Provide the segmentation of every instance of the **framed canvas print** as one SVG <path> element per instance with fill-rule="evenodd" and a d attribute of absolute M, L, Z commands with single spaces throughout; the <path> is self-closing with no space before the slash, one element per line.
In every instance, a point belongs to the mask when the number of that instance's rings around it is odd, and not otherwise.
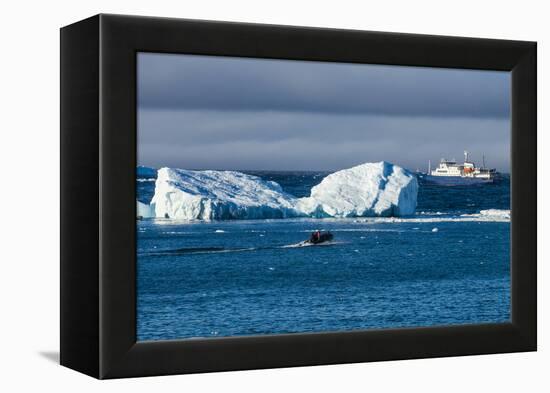
<path fill-rule="evenodd" d="M 527 42 L 107 15 L 99 15 L 61 29 L 61 364 L 97 378 L 107 378 L 527 351 L 536 350 L 536 43 Z"/>

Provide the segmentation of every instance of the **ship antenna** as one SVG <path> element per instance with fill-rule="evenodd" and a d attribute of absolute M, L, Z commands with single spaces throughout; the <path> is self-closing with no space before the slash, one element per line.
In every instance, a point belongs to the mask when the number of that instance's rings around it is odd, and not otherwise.
<path fill-rule="evenodd" d="M 465 156 L 464 161 L 464 162 L 468 162 L 468 151 L 465 150 L 464 153 L 464 158 Z"/>
<path fill-rule="evenodd" d="M 482 160 L 483 168 L 485 169 L 486 168 L 485 161 L 485 157 L 483 153 Z"/>
<path fill-rule="evenodd" d="M 429 160 L 428 167 L 428 175 L 431 175 L 431 160 Z"/>

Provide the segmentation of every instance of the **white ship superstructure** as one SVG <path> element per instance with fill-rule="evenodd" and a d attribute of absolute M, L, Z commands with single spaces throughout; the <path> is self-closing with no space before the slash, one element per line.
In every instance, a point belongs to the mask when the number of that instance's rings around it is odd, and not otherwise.
<path fill-rule="evenodd" d="M 496 174 L 496 170 L 492 169 L 486 168 L 484 162 L 482 167 L 476 167 L 474 163 L 469 160 L 468 152 L 464 151 L 464 164 L 459 164 L 454 160 L 441 159 L 439 166 L 435 169 L 431 171 L 431 162 L 429 165 L 427 180 L 432 180 L 438 182 L 449 178 L 469 180 L 488 181 L 492 181 Z"/>

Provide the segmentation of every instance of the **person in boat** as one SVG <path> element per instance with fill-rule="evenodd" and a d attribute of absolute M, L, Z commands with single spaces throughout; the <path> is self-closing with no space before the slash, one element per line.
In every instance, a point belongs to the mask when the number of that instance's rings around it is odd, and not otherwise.
<path fill-rule="evenodd" d="M 316 243 L 320 241 L 321 239 L 321 233 L 318 229 L 317 231 L 313 232 L 311 236 L 311 241 L 314 243 Z"/>
<path fill-rule="evenodd" d="M 309 240 L 310 243 L 316 244 L 332 240 L 333 236 L 330 232 L 322 232 L 318 230 L 311 234 L 311 236 Z"/>

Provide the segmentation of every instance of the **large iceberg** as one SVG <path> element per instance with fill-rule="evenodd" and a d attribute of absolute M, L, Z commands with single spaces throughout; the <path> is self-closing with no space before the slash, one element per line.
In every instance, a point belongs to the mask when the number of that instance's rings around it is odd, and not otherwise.
<path fill-rule="evenodd" d="M 158 172 L 155 188 L 155 192 L 151 205 L 157 217 L 191 220 L 196 219 L 203 220 L 226 219 L 255 219 L 295 217 L 302 214 L 294 209 L 296 197 L 284 192 L 278 183 L 264 180 L 259 177 L 234 171 L 224 171 L 206 170 L 202 171 L 162 168 Z"/>
<path fill-rule="evenodd" d="M 405 216 L 414 214 L 416 208 L 418 185 L 416 177 L 408 171 L 396 165 L 384 161 L 376 163 L 367 163 L 333 173 L 324 178 L 320 184 L 312 188 L 310 198 L 301 198 L 296 208 L 310 216 L 323 217 L 363 217 L 386 216 Z"/>
<path fill-rule="evenodd" d="M 138 204 L 138 212 L 143 212 L 142 217 L 152 217 L 191 220 L 244 219 L 256 219 L 302 217 L 356 217 L 405 216 L 415 214 L 418 184 L 415 176 L 405 169 L 387 162 L 378 163 L 368 163 L 336 172 L 323 179 L 321 183 L 313 187 L 309 197 L 298 198 L 283 191 L 280 185 L 275 182 L 263 180 L 259 177 L 234 171 L 219 171 L 211 170 L 199 171 L 164 168 L 158 170 L 155 186 L 155 193 L 148 210 Z"/>

